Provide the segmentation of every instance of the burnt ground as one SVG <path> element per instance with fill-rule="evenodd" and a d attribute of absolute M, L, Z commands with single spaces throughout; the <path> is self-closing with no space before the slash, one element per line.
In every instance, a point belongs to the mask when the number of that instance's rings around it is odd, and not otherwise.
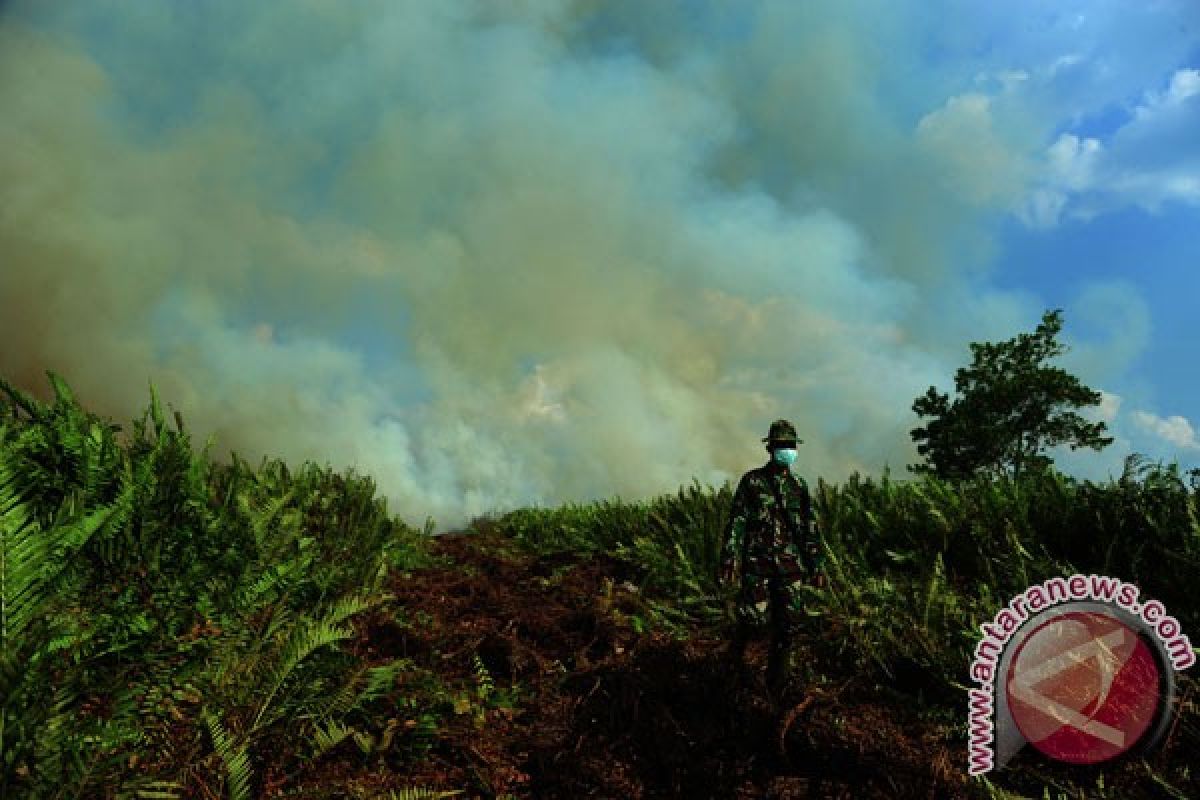
<path fill-rule="evenodd" d="M 318 760 L 287 784 L 289 789 L 328 787 L 336 780 L 351 797 L 414 786 L 464 790 L 454 797 L 612 798 L 781 798 L 956 797 L 968 795 L 960 742 L 949 742 L 947 728 L 898 711 L 852 679 L 829 685 L 808 674 L 805 641 L 797 642 L 795 678 L 778 703 L 772 704 L 764 686 L 766 640 L 752 640 L 747 649 L 748 674 L 740 681 L 728 672 L 723 657 L 727 643 L 720 631 L 697 628 L 681 641 L 656 628 L 639 633 L 632 618 L 645 607 L 626 565 L 610 557 L 529 556 L 504 537 L 486 532 L 438 535 L 431 547 L 447 564 L 391 576 L 398 613 L 369 615 L 359 626 L 358 653 L 374 664 L 403 655 L 431 671 L 450 687 L 477 687 L 474 654 L 485 665 L 498 690 L 519 686 L 513 708 L 490 707 L 481 721 L 469 713 L 451 715 L 414 766 L 377 764 L 369 769 L 349 743 Z"/>
<path fill-rule="evenodd" d="M 284 784 L 300 796 L 387 797 L 386 789 L 421 786 L 461 791 L 460 798 L 875 798 L 987 797 L 965 774 L 965 715 L 922 715 L 916 697 L 889 695 L 848 664 L 821 663 L 818 656 L 840 632 L 821 630 L 825 647 L 808 637 L 797 642 L 794 677 L 780 702 L 770 703 L 764 684 L 766 641 L 752 641 L 746 652 L 751 674 L 739 681 L 725 671 L 723 632 L 695 624 L 681 640 L 655 628 L 639 634 L 634 618 L 645 605 L 626 565 L 605 556 L 530 556 L 485 526 L 481 532 L 439 535 L 431 546 L 444 565 L 391 575 L 390 591 L 396 596 L 395 614 L 379 612 L 360 620 L 355 651 L 372 664 L 407 656 L 448 687 L 476 687 L 476 654 L 500 691 L 519 687 L 512 707 L 489 707 L 484 715 L 451 712 L 427 738 L 428 750 L 415 758 L 367 761 L 349 742 L 296 772 Z M 400 710 L 395 723 L 401 738 L 417 724 Z M 429 686 L 399 686 L 393 698 L 420 696 Z M 1040 783 L 1021 788 L 1041 798 Z M 822 675 L 844 676 L 829 682 Z"/>

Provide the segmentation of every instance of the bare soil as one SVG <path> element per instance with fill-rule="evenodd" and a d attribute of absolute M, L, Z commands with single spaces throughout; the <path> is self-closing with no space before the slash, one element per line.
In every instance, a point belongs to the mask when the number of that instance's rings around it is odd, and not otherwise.
<path fill-rule="evenodd" d="M 916 694 L 890 693 L 846 663 L 829 663 L 830 640 L 843 632 L 817 630 L 797 642 L 794 674 L 782 697 L 772 702 L 764 684 L 766 640 L 752 640 L 747 650 L 748 669 L 741 679 L 728 665 L 726 632 L 695 625 L 682 640 L 655 629 L 639 633 L 632 618 L 646 607 L 627 565 L 609 557 L 531 556 L 486 527 L 479 532 L 438 535 L 432 546 L 444 565 L 391 576 L 398 614 L 377 614 L 360 622 L 357 653 L 375 664 L 404 655 L 434 673 L 449 687 L 475 687 L 474 656 L 478 655 L 498 688 L 520 687 L 514 708 L 489 708 L 483 720 L 465 712 L 439 728 L 428 752 L 415 763 L 365 765 L 351 744 L 304 768 L 287 789 L 325 788 L 319 796 L 386 797 L 386 789 L 420 786 L 462 791 L 461 798 L 647 798 L 947 798 L 987 796 L 965 773 L 965 716 L 951 720 L 924 712 Z M 1028 783 L 1033 797 L 1042 797 L 1040 782 L 1008 772 L 1014 784 Z M 1110 774 L 1108 787 L 1118 786 L 1123 773 Z M 1125 780 L 1137 780 L 1131 766 Z"/>

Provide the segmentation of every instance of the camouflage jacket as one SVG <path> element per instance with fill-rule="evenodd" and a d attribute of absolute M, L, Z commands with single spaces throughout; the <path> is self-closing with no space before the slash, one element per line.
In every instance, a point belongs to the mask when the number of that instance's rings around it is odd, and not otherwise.
<path fill-rule="evenodd" d="M 822 570 L 822 559 L 816 514 L 807 485 L 803 479 L 793 475 L 789 468 L 769 462 L 744 474 L 734 494 L 731 513 L 721 550 L 722 565 L 735 564 L 740 560 L 747 571 L 766 572 L 770 565 L 765 562 L 799 562 L 810 574 Z M 783 503 L 787 517 L 779 513 L 779 500 Z"/>

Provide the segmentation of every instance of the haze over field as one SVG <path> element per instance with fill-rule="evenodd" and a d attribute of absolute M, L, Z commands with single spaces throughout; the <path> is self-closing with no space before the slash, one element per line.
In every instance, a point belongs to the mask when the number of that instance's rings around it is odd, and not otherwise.
<path fill-rule="evenodd" d="M 804 440 L 797 471 L 831 480 L 913 462 L 911 401 L 931 384 L 947 390 L 972 341 L 1002 339 L 1034 328 L 1045 308 L 1064 307 L 1066 367 L 1107 394 L 1099 410 L 1118 438 L 1105 452 L 1064 454 L 1058 462 L 1080 476 L 1105 478 L 1131 450 L 1193 466 L 1199 459 L 1195 310 L 1200 291 L 1200 5 L 1190 0 L 1033 3 L 767 3 L 517 2 L 37 3 L 0 3 L 0 375 L 45 398 L 47 368 L 63 374 L 86 406 L 125 422 L 146 404 L 151 379 L 201 439 L 216 435 L 215 453 L 317 460 L 372 473 L 396 513 L 453 527 L 486 510 L 671 491 L 694 476 L 716 484 L 765 459 L 759 442 L 772 418 L 790 417 Z"/>

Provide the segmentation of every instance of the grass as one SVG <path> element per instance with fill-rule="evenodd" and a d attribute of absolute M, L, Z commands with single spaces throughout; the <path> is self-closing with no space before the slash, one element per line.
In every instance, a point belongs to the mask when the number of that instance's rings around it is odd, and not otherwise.
<path fill-rule="evenodd" d="M 421 672 L 408 660 L 368 665 L 344 647 L 355 618 L 389 608 L 385 577 L 432 563 L 427 548 L 432 521 L 417 529 L 389 513 L 371 478 L 308 463 L 294 469 L 280 461 L 213 463 L 206 448 L 196 453 L 178 411 L 169 426 L 156 395 L 128 435 L 81 408 L 64 381 L 51 374 L 54 402 L 42 403 L 0 380 L 0 798 L 259 796 L 269 770 L 287 775 L 339 748 L 355 748 L 364 759 L 420 759 L 427 753 L 442 718 L 461 713 L 483 721 L 482 709 L 515 703 L 478 662 L 470 691 L 448 690 L 429 674 L 421 697 L 396 698 L 397 676 Z M 964 712 L 963 683 L 980 627 L 1007 599 L 1032 583 L 1077 571 L 1118 575 L 1161 601 L 1187 632 L 1200 632 L 1200 603 L 1189 589 L 1200 565 L 1200 496 L 1175 467 L 1130 458 L 1122 478 L 1103 484 L 1076 481 L 1055 472 L 965 483 L 852 476 L 840 486 L 818 481 L 814 496 L 824 541 L 829 584 L 808 590 L 824 656 L 843 667 L 916 692 L 933 715 Z M 649 612 L 635 623 L 685 635 L 697 625 L 725 625 L 732 591 L 715 582 L 719 550 L 732 495 L 730 486 L 706 487 L 695 481 L 677 492 L 643 501 L 608 500 L 491 515 L 484 521 L 530 551 L 607 555 L 625 562 L 646 596 Z M 1189 705 L 1175 733 L 1177 752 L 1195 752 L 1200 742 L 1195 708 Z M 1187 764 L 1171 763 L 1145 773 L 1164 792 L 1187 778 Z M 415 725 L 395 727 L 396 705 Z M 449 796 L 414 787 L 410 797 Z"/>

